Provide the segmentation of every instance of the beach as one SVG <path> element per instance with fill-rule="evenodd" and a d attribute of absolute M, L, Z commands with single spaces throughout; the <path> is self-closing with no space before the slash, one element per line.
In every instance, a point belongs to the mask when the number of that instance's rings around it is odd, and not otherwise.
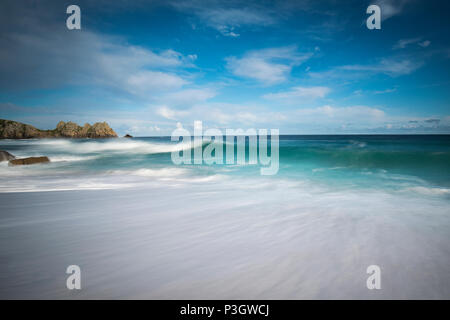
<path fill-rule="evenodd" d="M 3 162 L 0 168 L 0 298 L 75 299 L 448 299 L 450 295 L 450 261 L 449 162 L 449 143 L 446 137 L 379 138 L 355 137 L 280 137 L 280 173 L 274 176 L 260 176 L 258 166 L 175 166 L 170 161 L 171 144 L 165 139 L 71 140 L 5 140 L 0 142 L 0 148 L 21 156 L 48 155 L 52 163 L 25 167 L 9 167 Z M 66 290 L 66 270 L 68 265 L 80 265 L 82 290 Z M 381 269 L 381 290 L 368 290 L 366 268 L 377 264 Z M 399 164 L 388 159 L 402 159 Z"/>

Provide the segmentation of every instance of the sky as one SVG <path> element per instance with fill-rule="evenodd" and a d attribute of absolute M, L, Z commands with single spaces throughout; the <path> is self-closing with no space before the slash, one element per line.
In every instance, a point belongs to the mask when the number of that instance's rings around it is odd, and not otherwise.
<path fill-rule="evenodd" d="M 450 133 L 450 2 L 435 0 L 384 0 L 206 1 L 197 0 L 135 1 L 33 1 L 1 0 L 0 5 L 0 118 L 24 122 L 43 129 L 53 129 L 60 120 L 81 123 L 107 121 L 119 135 L 150 136 L 169 135 L 180 125 L 191 131 L 195 120 L 202 120 L 204 128 L 279 129 L 281 134 Z M 73 3 L 81 8 L 81 30 L 69 30 L 66 26 L 66 8 Z M 381 7 L 381 30 L 370 30 L 366 27 L 367 7 L 373 3 Z"/>

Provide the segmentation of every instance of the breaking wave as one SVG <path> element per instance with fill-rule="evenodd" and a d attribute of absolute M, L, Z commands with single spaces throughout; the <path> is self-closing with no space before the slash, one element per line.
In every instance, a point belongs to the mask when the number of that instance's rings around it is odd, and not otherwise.
<path fill-rule="evenodd" d="M 168 153 L 185 150 L 201 146 L 201 144 L 193 144 L 192 146 L 190 142 L 173 143 L 169 142 L 151 142 L 132 139 L 114 139 L 91 141 L 59 140 L 54 139 L 50 140 L 36 140 L 32 142 L 41 146 L 45 149 L 52 151 L 66 152 L 79 154 L 106 153 L 118 153 L 141 154 L 149 154 Z"/>

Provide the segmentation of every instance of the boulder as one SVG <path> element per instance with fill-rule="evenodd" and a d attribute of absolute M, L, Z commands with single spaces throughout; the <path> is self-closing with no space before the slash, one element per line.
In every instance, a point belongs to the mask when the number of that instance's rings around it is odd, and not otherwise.
<path fill-rule="evenodd" d="M 0 150 L 0 162 L 7 161 L 9 161 L 15 159 L 15 156 L 11 155 L 9 152 Z"/>
<path fill-rule="evenodd" d="M 9 163 L 10 166 L 21 165 L 28 165 L 40 163 L 46 163 L 50 162 L 49 158 L 45 156 L 40 156 L 42 157 L 33 157 L 18 159 L 10 160 Z"/>
<path fill-rule="evenodd" d="M 123 137 L 126 138 L 132 138 L 134 137 L 128 134 L 127 134 Z"/>

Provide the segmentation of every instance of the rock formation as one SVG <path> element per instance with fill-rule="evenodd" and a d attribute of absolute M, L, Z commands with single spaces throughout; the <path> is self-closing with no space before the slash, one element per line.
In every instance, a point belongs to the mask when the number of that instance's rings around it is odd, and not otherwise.
<path fill-rule="evenodd" d="M 11 154 L 9 152 L 0 150 L 0 162 L 14 160 L 15 158 L 16 157 Z"/>
<path fill-rule="evenodd" d="M 82 127 L 70 121 L 66 123 L 64 121 L 60 121 L 55 129 L 51 130 L 40 130 L 32 126 L 18 122 L 9 120 L 4 120 L 0 119 L 0 139 L 17 139 L 40 138 L 57 138 L 61 137 L 68 138 L 108 138 L 117 137 L 117 135 L 109 126 L 106 122 L 98 122 L 91 126 L 91 125 L 87 123 Z"/>
<path fill-rule="evenodd" d="M 8 165 L 10 166 L 21 165 L 28 165 L 40 163 L 46 163 L 50 162 L 49 158 L 45 156 L 41 156 L 43 157 L 32 157 L 20 159 L 10 160 Z"/>
<path fill-rule="evenodd" d="M 132 138 L 134 137 L 128 134 L 127 134 L 123 137 L 126 138 Z"/>
<path fill-rule="evenodd" d="M 9 139 L 17 139 L 38 138 L 46 136 L 46 132 L 39 130 L 32 126 L 17 122 L 13 121 L 5 120 L 0 120 L 0 138 Z"/>
<path fill-rule="evenodd" d="M 109 126 L 106 122 L 100 123 L 96 123 L 91 126 L 90 124 L 86 123 L 83 127 L 79 126 L 75 123 L 69 121 L 69 122 L 65 123 L 64 121 L 60 121 L 55 129 L 59 135 L 63 137 L 78 138 L 102 138 L 117 137 L 117 135 Z"/>

